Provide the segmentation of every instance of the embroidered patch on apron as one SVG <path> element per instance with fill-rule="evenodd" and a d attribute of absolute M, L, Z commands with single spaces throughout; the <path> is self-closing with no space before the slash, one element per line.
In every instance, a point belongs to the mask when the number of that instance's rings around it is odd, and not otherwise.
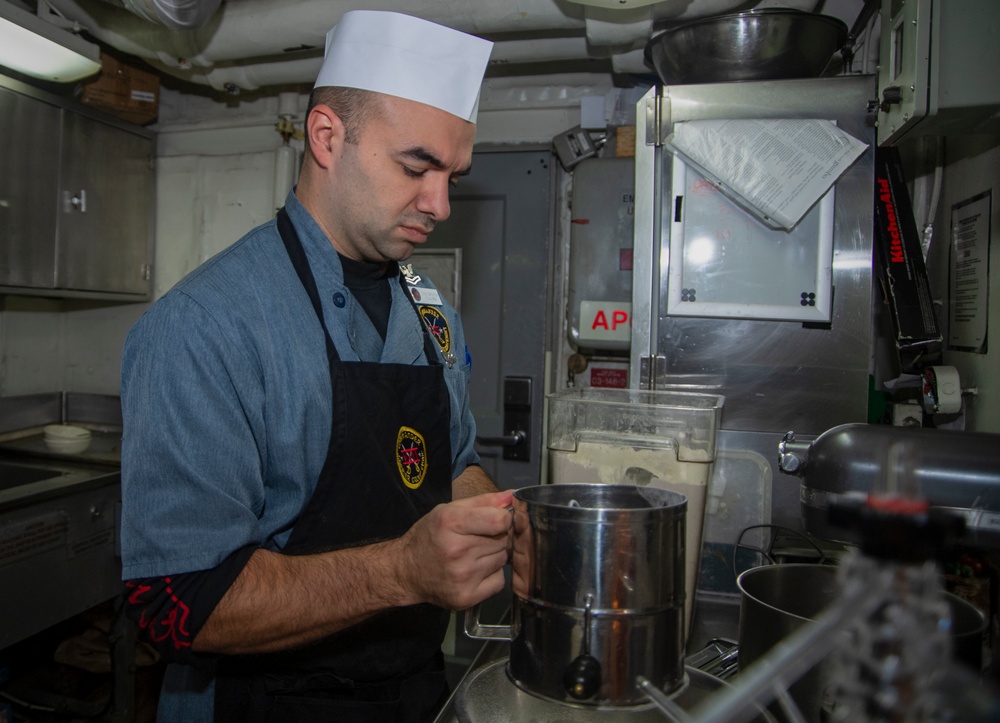
<path fill-rule="evenodd" d="M 433 306 L 426 305 L 422 305 L 418 307 L 420 315 L 429 329 L 434 340 L 438 345 L 445 355 L 451 351 L 451 342 L 450 329 L 446 319 L 439 309 Z"/>
<path fill-rule="evenodd" d="M 396 446 L 396 456 L 397 466 L 403 481 L 406 486 L 412 489 L 419 488 L 425 477 L 427 470 L 427 453 L 424 438 L 418 431 L 403 425 L 398 432 Z"/>

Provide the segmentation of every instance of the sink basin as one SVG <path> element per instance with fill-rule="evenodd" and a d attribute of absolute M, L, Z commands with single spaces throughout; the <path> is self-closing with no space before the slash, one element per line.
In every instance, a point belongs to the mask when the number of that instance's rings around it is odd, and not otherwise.
<path fill-rule="evenodd" d="M 63 475 L 63 471 L 44 467 L 4 462 L 0 462 L 0 490 L 8 489 L 19 486 L 57 477 Z"/>

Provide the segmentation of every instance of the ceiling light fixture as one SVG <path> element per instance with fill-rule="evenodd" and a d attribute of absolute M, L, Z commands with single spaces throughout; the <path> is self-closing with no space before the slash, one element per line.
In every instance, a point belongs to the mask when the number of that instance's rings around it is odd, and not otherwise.
<path fill-rule="evenodd" d="M 34 78 L 64 83 L 73 82 L 97 73 L 101 69 L 99 47 L 31 13 L 14 6 L 4 0 L 0 0 L 0 65 Z"/>
<path fill-rule="evenodd" d="M 595 6 L 607 9 L 620 10 L 630 10 L 662 2 L 662 0 L 569 0 L 578 4 Z"/>

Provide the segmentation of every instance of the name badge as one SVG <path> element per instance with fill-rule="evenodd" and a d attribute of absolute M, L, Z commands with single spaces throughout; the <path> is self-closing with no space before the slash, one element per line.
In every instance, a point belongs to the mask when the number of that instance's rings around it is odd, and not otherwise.
<path fill-rule="evenodd" d="M 439 306 L 443 304 L 440 294 L 436 289 L 413 286 L 408 289 L 414 301 L 420 304 Z"/>

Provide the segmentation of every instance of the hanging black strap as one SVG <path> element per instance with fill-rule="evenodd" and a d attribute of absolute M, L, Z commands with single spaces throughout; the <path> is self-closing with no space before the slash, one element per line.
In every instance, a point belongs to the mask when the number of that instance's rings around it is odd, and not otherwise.
<path fill-rule="evenodd" d="M 302 245 L 298 241 L 298 236 L 285 209 L 281 208 L 277 214 L 277 223 L 280 236 L 300 280 L 309 297 L 317 317 L 323 329 L 328 359 L 340 359 L 326 326 L 321 302 L 316 283 Z"/>
<path fill-rule="evenodd" d="M 277 223 L 280 236 L 300 280 L 309 297 L 317 317 L 323 327 L 328 358 L 340 360 L 324 320 L 324 316 L 317 286 L 305 253 L 285 208 L 283 207 L 277 212 Z M 431 365 L 441 365 L 441 360 L 437 345 L 432 338 L 426 322 L 422 316 L 406 285 L 403 274 L 399 273 L 399 283 L 419 320 L 423 333 L 423 343 L 426 360 Z"/>

